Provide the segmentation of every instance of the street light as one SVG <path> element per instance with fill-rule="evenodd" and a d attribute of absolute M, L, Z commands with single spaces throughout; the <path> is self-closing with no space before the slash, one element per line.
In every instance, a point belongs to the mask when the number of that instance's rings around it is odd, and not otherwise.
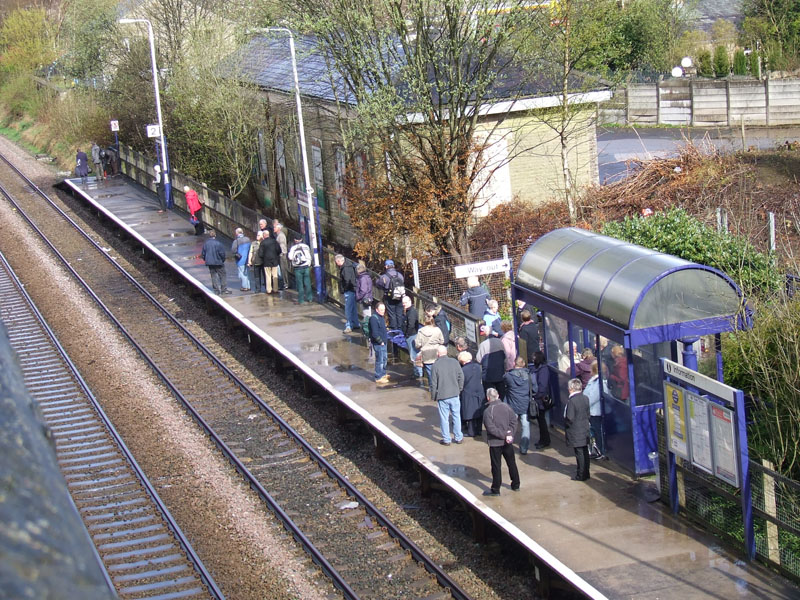
<path fill-rule="evenodd" d="M 155 97 L 161 147 L 161 174 L 163 178 L 166 207 L 172 207 L 171 184 L 169 174 L 168 165 L 167 148 L 165 140 L 160 99 L 160 95 L 158 79 L 153 30 L 150 20 L 139 18 L 122 18 L 117 21 L 121 24 L 128 24 L 143 23 L 147 25 L 148 32 Z"/>
<path fill-rule="evenodd" d="M 320 302 L 324 301 L 323 294 L 323 278 L 320 260 L 320 250 L 317 238 L 316 217 L 317 202 L 313 187 L 311 185 L 305 138 L 304 125 L 295 49 L 294 37 L 292 31 L 284 27 L 270 27 L 266 28 L 255 28 L 247 31 L 251 33 L 285 33 L 288 37 L 293 72 L 300 144 L 305 186 L 306 205 L 309 213 L 309 235 L 312 246 L 313 262 L 317 295 Z"/>

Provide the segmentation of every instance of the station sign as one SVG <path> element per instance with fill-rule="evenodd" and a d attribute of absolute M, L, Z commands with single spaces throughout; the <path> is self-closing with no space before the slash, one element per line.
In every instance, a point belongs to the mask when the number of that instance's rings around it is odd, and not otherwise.
<path fill-rule="evenodd" d="M 506 272 L 510 269 L 510 263 L 508 259 L 501 259 L 497 260 L 462 265 L 458 265 L 454 267 L 456 278 L 465 278 L 471 276 L 481 276 L 493 273 Z"/>
<path fill-rule="evenodd" d="M 117 120 L 111 120 L 110 123 L 110 130 L 113 132 L 118 132 L 119 130 L 119 121 Z"/>
<path fill-rule="evenodd" d="M 737 421 L 735 401 L 736 389 L 669 360 L 663 359 L 664 374 L 671 379 L 663 383 L 665 417 L 668 450 L 702 470 L 735 487 L 740 487 L 739 444 L 737 437 Z M 696 388 L 697 393 L 687 387 Z"/>
<path fill-rule="evenodd" d="M 146 126 L 147 138 L 156 138 L 160 137 L 160 126 L 157 124 L 150 124 Z"/>

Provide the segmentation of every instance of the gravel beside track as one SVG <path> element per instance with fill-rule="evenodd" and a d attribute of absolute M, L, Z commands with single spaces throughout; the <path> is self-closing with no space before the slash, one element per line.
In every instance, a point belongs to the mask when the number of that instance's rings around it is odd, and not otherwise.
<path fill-rule="evenodd" d="M 90 377 L 116 397 L 113 411 L 126 425 L 117 424 L 137 438 L 141 451 L 150 456 L 151 468 L 162 474 L 164 490 L 158 489 L 185 530 L 210 541 L 204 543 L 190 535 L 193 543 L 229 597 L 291 597 L 314 598 L 330 592 L 309 574 L 307 566 L 290 546 L 282 563 L 269 545 L 281 546 L 276 539 L 284 535 L 260 510 L 252 496 L 209 449 L 208 444 L 134 356 L 110 342 L 117 337 L 113 330 L 93 331 L 94 325 L 103 321 L 79 298 L 82 294 L 52 271 L 47 258 L 29 246 L 22 227 L 7 206 L 1 206 L 0 245 L 10 248 L 28 272 L 29 287 L 36 287 L 50 305 L 50 310 L 72 338 L 74 350 L 82 356 L 85 368 L 96 372 Z M 400 463 L 378 461 L 369 436 L 359 424 L 337 425 L 333 403 L 328 398 L 304 398 L 292 381 L 255 356 L 218 319 L 207 314 L 203 305 L 189 298 L 184 288 L 119 240 L 76 201 L 66 199 L 66 203 L 106 239 L 100 242 L 163 302 L 169 300 L 174 313 L 216 354 L 222 355 L 235 372 L 344 473 L 427 553 L 435 558 L 466 591 L 476 598 L 532 597 L 528 563 L 499 545 L 478 546 L 472 542 L 466 515 L 445 496 L 420 497 L 415 473 Z M 231 530 L 255 543 L 248 551 L 242 548 L 233 560 L 227 551 L 216 552 L 210 535 L 198 524 L 197 510 L 225 516 L 231 520 L 218 534 Z M 268 592 L 252 588 L 234 594 L 227 590 L 221 572 L 229 572 L 235 580 L 236 563 L 265 571 L 262 581 L 277 581 Z M 38 170 L 38 183 L 45 188 L 54 181 L 52 173 L 3 141 L 0 150 L 15 152 L 19 167 L 25 161 L 25 170 Z M 90 354 L 86 349 L 99 346 L 107 349 L 105 358 Z M 216 567 L 205 557 L 203 545 L 208 553 L 219 554 Z M 202 489 L 189 493 L 192 483 L 203 481 Z M 192 439 L 201 449 L 174 448 L 188 445 Z M 179 513 L 193 525 L 184 526 Z M 63 287 L 74 288 L 63 297 Z M 220 470 L 215 479 L 208 471 Z M 162 481 L 150 475 L 157 485 Z"/>
<path fill-rule="evenodd" d="M 53 438 L 57 459 L 71 495 L 119 597 L 124 600 L 157 595 L 178 598 L 223 598 L 169 514 L 164 511 L 160 500 L 102 411 L 29 300 L 4 258 L 0 254 L 0 317 L 6 325 L 11 345 L 17 354 L 26 388 L 37 404 Z"/>

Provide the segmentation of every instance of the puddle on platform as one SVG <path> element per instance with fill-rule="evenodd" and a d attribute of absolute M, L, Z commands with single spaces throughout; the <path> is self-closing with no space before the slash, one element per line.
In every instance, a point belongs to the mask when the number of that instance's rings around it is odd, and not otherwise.
<path fill-rule="evenodd" d="M 448 465 L 442 469 L 444 473 L 450 476 L 457 477 L 465 477 L 467 472 L 466 466 L 462 465 Z"/>

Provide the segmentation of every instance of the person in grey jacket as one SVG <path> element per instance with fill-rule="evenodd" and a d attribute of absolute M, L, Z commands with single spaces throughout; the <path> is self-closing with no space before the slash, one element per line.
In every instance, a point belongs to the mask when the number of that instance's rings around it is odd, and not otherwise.
<path fill-rule="evenodd" d="M 499 393 L 493 388 L 489 388 L 486 393 L 487 405 L 483 414 L 483 424 L 486 429 L 490 455 L 492 478 L 491 489 L 483 492 L 483 496 L 499 496 L 502 482 L 501 457 L 505 460 L 511 480 L 511 489 L 517 492 L 520 488 L 520 479 L 512 444 L 516 429 L 517 417 L 513 410 L 510 406 L 499 401 Z"/>
<path fill-rule="evenodd" d="M 229 294 L 233 293 L 227 287 L 225 266 L 224 265 L 226 256 L 225 247 L 220 241 L 216 239 L 216 232 L 213 230 L 209 230 L 209 237 L 204 244 L 201 252 L 201 256 L 209 270 L 211 277 L 213 290 L 217 294 Z"/>
<path fill-rule="evenodd" d="M 581 392 L 582 386 L 580 379 L 574 378 L 569 380 L 568 385 L 569 398 L 565 410 L 565 429 L 567 445 L 574 449 L 577 463 L 577 473 L 571 479 L 575 481 L 584 481 L 589 479 L 589 453 L 588 448 L 590 429 L 590 403 L 588 397 Z"/>
<path fill-rule="evenodd" d="M 447 356 L 447 347 L 441 345 L 437 351 L 438 357 L 431 368 L 430 387 L 431 397 L 438 405 L 442 438 L 440 444 L 447 446 L 451 444 L 450 427 L 451 417 L 453 422 L 453 441 L 457 444 L 461 444 L 463 440 L 461 427 L 460 394 L 464 385 L 464 376 L 459 362 L 454 358 Z"/>

